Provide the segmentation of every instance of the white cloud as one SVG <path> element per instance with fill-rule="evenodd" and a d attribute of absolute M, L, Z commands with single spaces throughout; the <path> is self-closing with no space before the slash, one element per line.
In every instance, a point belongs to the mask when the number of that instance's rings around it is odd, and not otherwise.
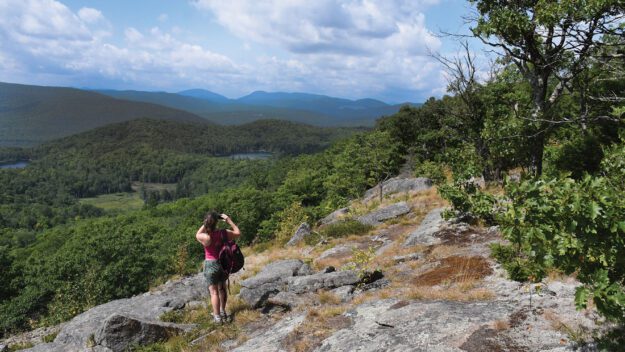
<path fill-rule="evenodd" d="M 437 50 L 440 46 L 440 42 L 425 26 L 424 15 L 419 11 L 437 1 L 431 0 L 415 0 L 411 1 L 393 0 L 315 0 L 276 0 L 260 1 L 238 0 L 223 1 L 219 0 L 196 0 L 192 2 L 197 8 L 211 11 L 219 23 L 244 40 L 253 40 L 258 42 L 280 46 L 294 53 L 338 53 L 357 56 L 374 55 L 384 50 L 399 53 L 426 53 L 428 49 Z"/>
<path fill-rule="evenodd" d="M 235 96 L 259 89 L 274 91 L 302 91 L 354 98 L 373 96 L 390 100 L 419 100 L 421 92 L 426 95 L 438 93 L 445 84 L 439 68 L 426 54 L 428 49 L 437 50 L 441 43 L 425 26 L 423 9 L 439 0 L 389 1 L 359 0 L 342 1 L 336 0 L 275 0 L 247 2 L 240 0 L 219 1 L 199 0 L 193 3 L 199 8 L 210 10 L 221 25 L 243 39 L 237 44 L 245 54 L 236 61 L 221 53 L 185 39 L 185 30 L 175 27 L 168 31 L 158 27 L 148 29 L 132 27 L 114 29 L 99 9 L 84 7 L 75 12 L 56 0 L 0 0 L 0 80 L 39 84 L 49 83 L 88 86 L 170 90 L 199 87 Z M 257 57 L 252 50 L 259 42 L 266 55 Z M 115 41 L 110 40 L 116 32 L 121 38 Z M 404 92 L 401 98 L 393 96 L 396 91 Z"/>
<path fill-rule="evenodd" d="M 103 15 L 102 14 L 99 10 L 91 8 L 83 7 L 78 11 L 78 15 L 80 19 L 87 23 L 94 23 L 104 19 Z"/>

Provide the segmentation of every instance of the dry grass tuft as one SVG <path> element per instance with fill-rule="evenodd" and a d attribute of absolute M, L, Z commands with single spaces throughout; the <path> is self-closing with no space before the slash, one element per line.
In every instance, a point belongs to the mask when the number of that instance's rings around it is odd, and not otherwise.
<path fill-rule="evenodd" d="M 310 309 L 303 323 L 299 325 L 296 329 L 289 334 L 283 343 L 285 346 L 289 346 L 289 349 L 297 352 L 305 352 L 310 351 L 321 344 L 322 341 L 335 331 L 350 326 L 352 323 L 351 319 L 342 315 L 346 311 L 346 306 L 334 306 L 318 309 Z"/>
<path fill-rule="evenodd" d="M 493 323 L 493 329 L 497 331 L 500 331 L 507 330 L 511 327 L 509 322 L 505 320 L 498 320 Z"/>
<path fill-rule="evenodd" d="M 459 283 L 475 281 L 489 275 L 493 272 L 488 261 L 484 258 L 479 256 L 469 257 L 453 256 L 441 259 L 438 266 L 416 277 L 413 281 L 414 284 L 420 286 L 433 286 L 445 283 Z"/>
<path fill-rule="evenodd" d="M 320 303 L 323 304 L 329 304 L 336 305 L 341 303 L 341 299 L 338 296 L 331 292 L 327 291 L 320 291 L 318 294 L 318 298 Z"/>

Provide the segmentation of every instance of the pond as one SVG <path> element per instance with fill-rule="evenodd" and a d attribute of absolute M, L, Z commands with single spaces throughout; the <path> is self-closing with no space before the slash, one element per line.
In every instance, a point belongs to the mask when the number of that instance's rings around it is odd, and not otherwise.
<path fill-rule="evenodd" d="M 26 167 L 29 163 L 28 161 L 20 161 L 18 162 L 6 164 L 0 164 L 0 169 L 18 169 Z"/>
<path fill-rule="evenodd" d="M 249 153 L 239 153 L 226 156 L 227 158 L 236 159 L 260 160 L 269 158 L 274 154 L 267 152 L 251 152 Z"/>

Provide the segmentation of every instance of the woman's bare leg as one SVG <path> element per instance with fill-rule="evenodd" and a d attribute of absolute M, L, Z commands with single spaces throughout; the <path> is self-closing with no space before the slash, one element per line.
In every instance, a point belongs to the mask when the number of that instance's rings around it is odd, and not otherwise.
<path fill-rule="evenodd" d="M 209 285 L 209 290 L 211 301 L 212 308 L 214 317 L 215 316 L 219 316 L 220 314 L 220 293 L 219 284 L 217 285 Z"/>
<path fill-rule="evenodd" d="M 226 284 L 225 282 L 221 282 L 218 286 L 219 292 L 219 297 L 220 309 L 223 314 L 226 314 L 226 303 L 227 305 L 228 294 L 226 288 Z"/>

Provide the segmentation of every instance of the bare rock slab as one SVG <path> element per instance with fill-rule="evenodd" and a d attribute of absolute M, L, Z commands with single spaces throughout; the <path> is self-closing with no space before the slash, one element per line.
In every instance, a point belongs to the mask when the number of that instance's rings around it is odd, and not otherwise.
<path fill-rule="evenodd" d="M 379 196 L 380 191 L 380 187 L 382 187 L 382 193 L 383 197 L 390 194 L 414 191 L 420 191 L 429 189 L 433 186 L 432 179 L 422 177 L 416 178 L 405 178 L 397 177 L 385 181 L 366 191 L 364 197 L 365 202 L 369 201 Z"/>
<path fill-rule="evenodd" d="M 314 292 L 320 289 L 331 289 L 343 286 L 357 284 L 362 280 L 356 271 L 352 270 L 347 270 L 345 271 L 339 271 L 328 273 L 319 273 L 311 275 L 295 277 L 292 277 L 287 280 L 288 286 L 288 291 L 296 293 Z"/>
<path fill-rule="evenodd" d="M 320 220 L 320 225 L 324 226 L 328 225 L 341 221 L 344 216 L 349 213 L 349 208 L 345 207 L 347 208 L 342 208 L 335 211 Z"/>
<path fill-rule="evenodd" d="M 304 240 L 305 238 L 311 234 L 311 228 L 309 224 L 305 222 L 298 227 L 298 228 L 290 240 L 287 242 L 286 246 L 294 246 L 298 244 Z"/>
<path fill-rule="evenodd" d="M 257 308 L 261 307 L 269 298 L 281 291 L 285 291 L 285 279 L 301 274 L 305 275 L 310 273 L 310 267 L 301 260 L 287 260 L 277 261 L 267 265 L 255 276 L 241 281 L 241 288 L 239 296 L 242 300 L 252 307 Z"/>
<path fill-rule="evenodd" d="M 270 333 L 264 329 L 260 329 L 254 332 L 244 344 L 232 350 L 232 352 L 278 352 L 287 351 L 287 349 L 283 347 L 283 342 L 287 336 L 299 326 L 305 320 L 305 313 L 293 316 L 288 316 L 273 326 L 269 327 Z"/>
<path fill-rule="evenodd" d="M 113 314 L 106 319 L 96 334 L 95 339 L 96 344 L 106 347 L 115 352 L 123 352 L 133 345 L 144 345 L 165 340 L 173 336 L 192 330 L 196 325 L 186 325 L 144 320 L 120 314 Z"/>
<path fill-rule="evenodd" d="M 392 351 L 396 352 L 413 351 L 461 351 L 459 347 L 476 329 L 483 325 L 506 316 L 509 308 L 498 302 L 479 303 L 439 302 L 409 302 L 390 299 L 386 300 L 365 303 L 346 313 L 354 322 L 350 328 L 339 330 L 325 340 L 315 351 L 321 352 L 340 351 Z"/>
<path fill-rule="evenodd" d="M 366 225 L 375 226 L 381 224 L 383 221 L 395 218 L 410 212 L 410 206 L 405 202 L 400 202 L 388 206 L 377 209 L 377 210 L 357 218 L 355 219 L 359 222 Z"/>
<path fill-rule="evenodd" d="M 429 245 L 438 244 L 441 240 L 434 236 L 447 222 L 442 217 L 443 208 L 437 208 L 430 211 L 423 220 L 417 229 L 410 234 L 404 243 L 405 247 L 413 246 L 418 244 Z"/>

